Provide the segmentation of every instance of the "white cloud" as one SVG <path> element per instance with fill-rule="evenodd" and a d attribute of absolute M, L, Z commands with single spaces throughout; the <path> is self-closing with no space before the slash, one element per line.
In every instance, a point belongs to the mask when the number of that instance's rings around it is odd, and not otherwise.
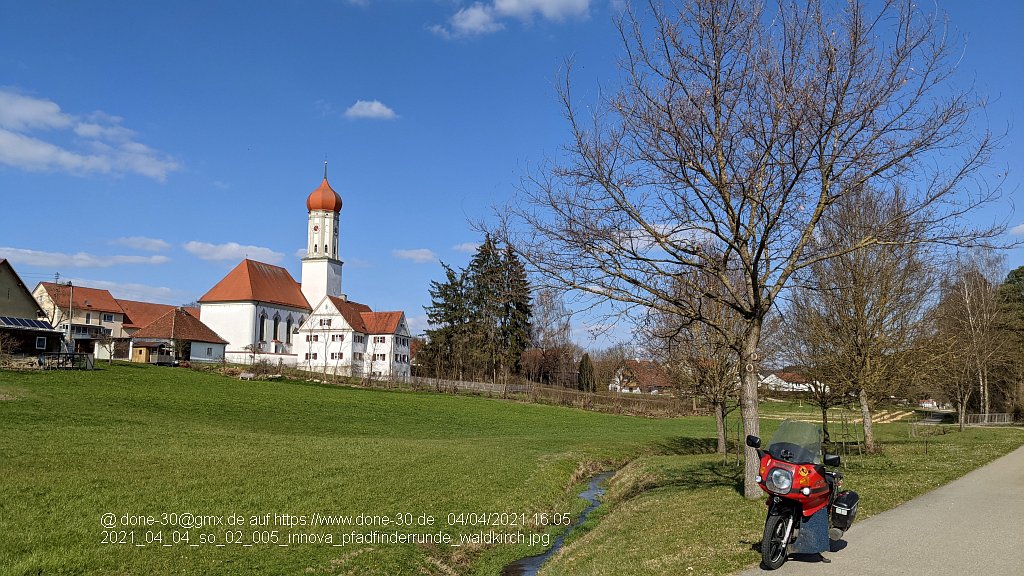
<path fill-rule="evenodd" d="M 78 252 L 73 254 L 56 252 L 49 252 L 8 247 L 0 247 L 0 258 L 5 258 L 16 264 L 54 268 L 69 267 L 107 267 L 126 264 L 164 264 L 171 260 L 165 256 L 149 256 L 117 255 L 107 256 Z"/>
<path fill-rule="evenodd" d="M 1016 226 L 1010 229 L 1010 234 L 1015 235 L 1024 235 L 1024 223 L 1021 224 Z"/>
<path fill-rule="evenodd" d="M 190 241 L 183 246 L 186 251 L 204 260 L 210 261 L 235 260 L 246 258 L 273 264 L 279 262 L 284 255 L 268 248 L 249 245 L 241 245 L 235 242 L 220 244 L 214 244 L 195 241 Z"/>
<path fill-rule="evenodd" d="M 463 253 L 474 253 L 480 246 L 480 244 L 475 242 L 467 242 L 459 244 L 453 246 L 453 250 Z"/>
<path fill-rule="evenodd" d="M 430 30 L 443 38 L 456 38 L 483 35 L 499 31 L 505 28 L 504 19 L 515 18 L 525 22 L 537 17 L 553 21 L 562 21 L 568 18 L 586 16 L 589 10 L 590 0 L 493 0 L 488 3 L 476 2 L 467 7 L 462 8 L 450 17 L 447 25 L 433 25 Z"/>
<path fill-rule="evenodd" d="M 370 119 L 380 119 L 389 120 L 397 118 L 397 114 L 390 108 L 377 100 L 369 101 L 359 100 L 344 112 L 344 116 L 349 118 Z"/>
<path fill-rule="evenodd" d="M 438 256 L 432 251 L 425 248 L 418 249 L 397 249 L 392 251 L 392 255 L 396 258 L 408 260 L 418 263 L 427 263 L 436 261 Z"/>
<path fill-rule="evenodd" d="M 181 290 L 135 283 L 122 283 L 100 280 L 95 280 L 75 278 L 68 278 L 73 285 L 108 290 L 114 297 L 119 299 L 172 304 L 180 304 L 184 299 L 184 294 Z"/>
<path fill-rule="evenodd" d="M 139 250 L 155 252 L 164 251 L 170 249 L 171 245 L 164 240 L 139 236 L 133 236 L 129 237 L 121 237 L 111 241 L 109 244 L 125 246 Z"/>
<path fill-rule="evenodd" d="M 176 160 L 134 140 L 135 132 L 122 126 L 122 118 L 98 111 L 79 118 L 62 111 L 59 105 L 49 100 L 24 95 L 10 89 L 0 88 L 0 163 L 31 171 L 63 171 L 78 175 L 93 173 L 120 175 L 132 173 L 164 181 L 169 173 L 181 167 Z M 72 149 L 66 144 L 54 143 L 53 139 L 71 140 Z M 33 131 L 47 131 L 47 138 L 40 137 Z"/>

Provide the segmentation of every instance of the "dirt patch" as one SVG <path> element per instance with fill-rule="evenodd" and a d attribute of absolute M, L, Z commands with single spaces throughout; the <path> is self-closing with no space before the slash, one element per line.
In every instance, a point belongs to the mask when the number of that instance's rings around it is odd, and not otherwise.
<path fill-rule="evenodd" d="M 8 394 L 2 393 L 0 393 L 0 401 L 12 401 L 17 400 L 17 397 Z"/>

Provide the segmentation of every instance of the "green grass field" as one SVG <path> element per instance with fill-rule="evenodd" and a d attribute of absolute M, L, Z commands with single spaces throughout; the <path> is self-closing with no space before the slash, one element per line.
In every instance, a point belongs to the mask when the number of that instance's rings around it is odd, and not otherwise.
<path fill-rule="evenodd" d="M 706 437 L 711 427 L 707 420 L 659 420 L 622 417 L 473 397 L 325 387 L 288 382 L 244 382 L 188 370 L 117 364 L 90 372 L 0 373 L 0 523 L 0 572 L 16 574 L 210 574 L 297 573 L 330 574 L 494 573 L 509 560 L 541 550 L 524 546 L 463 547 L 406 545 L 253 547 L 102 545 L 101 515 L 183 513 L 218 515 L 311 514 L 434 515 L 444 525 L 449 513 L 513 512 L 531 514 L 575 512 L 584 507 L 570 484 L 580 465 L 612 467 L 644 453 L 660 452 L 673 437 Z M 452 534 L 478 532 L 482 527 L 444 526 Z M 226 526 L 214 530 L 224 543 Z M 245 538 L 254 530 L 243 526 Z"/>
<path fill-rule="evenodd" d="M 758 560 L 750 546 L 759 540 L 764 505 L 744 500 L 737 492 L 738 469 L 712 454 L 714 425 L 710 418 L 644 419 L 476 397 L 327 387 L 290 382 L 245 382 L 189 370 L 117 364 L 90 372 L 0 373 L 0 574 L 497 574 L 506 562 L 542 550 L 521 545 L 311 544 L 280 546 L 290 533 L 332 533 L 335 544 L 351 529 L 247 525 L 254 515 L 371 514 L 401 521 L 428 513 L 436 519 L 433 527 L 377 527 L 381 532 L 449 533 L 453 538 L 487 531 L 553 535 L 561 529 L 554 518 L 581 510 L 585 503 L 574 496 L 590 471 L 625 466 L 612 483 L 606 502 L 543 574 L 612 574 L 725 573 Z M 849 459 L 848 485 L 864 494 L 863 512 L 875 513 L 942 483 L 1021 444 L 1024 434 L 1018 430 L 953 433 L 930 438 L 927 457 L 921 440 L 908 438 L 907 424 L 880 425 L 884 455 Z M 157 526 L 133 529 L 134 543 L 105 545 L 102 514 L 243 516 L 245 525 L 187 529 Z M 448 522 L 450 514 L 523 513 L 526 527 L 476 526 Z M 764 420 L 765 437 L 776 424 Z M 199 540 L 201 534 L 217 538 L 213 543 Z"/>

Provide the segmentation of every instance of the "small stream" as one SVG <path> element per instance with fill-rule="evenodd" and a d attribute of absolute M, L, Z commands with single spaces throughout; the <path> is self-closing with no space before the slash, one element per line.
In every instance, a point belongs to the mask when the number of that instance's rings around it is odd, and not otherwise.
<path fill-rule="evenodd" d="M 599 485 L 613 476 L 614 472 L 606 472 L 597 475 L 591 479 L 586 490 L 580 493 L 579 497 L 588 500 L 589 504 L 581 513 L 575 522 L 571 523 L 562 534 L 558 536 L 551 548 L 540 554 L 523 558 L 505 566 L 500 576 L 535 576 L 547 560 L 563 547 L 565 538 L 573 528 L 584 522 L 587 517 L 599 504 L 598 498 L 605 494 L 605 489 Z"/>

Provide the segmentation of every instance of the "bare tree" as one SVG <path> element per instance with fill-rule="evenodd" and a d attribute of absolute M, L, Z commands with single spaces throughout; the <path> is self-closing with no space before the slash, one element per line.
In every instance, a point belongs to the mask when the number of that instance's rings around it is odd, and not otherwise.
<path fill-rule="evenodd" d="M 711 405 L 715 416 L 718 442 L 717 452 L 726 453 L 725 417 L 736 407 L 740 383 L 736 352 L 722 331 L 711 328 L 707 322 L 693 322 L 690 317 L 654 310 L 644 331 L 653 351 L 680 389 L 688 389 Z M 721 301 L 706 295 L 716 293 L 722 288 L 716 276 L 705 275 L 700 280 L 700 291 L 688 291 L 692 286 L 682 286 L 677 298 L 695 298 L 703 301 L 692 302 L 692 308 L 702 310 L 704 315 L 723 327 L 734 326 L 741 321 L 736 312 Z"/>
<path fill-rule="evenodd" d="M 999 293 L 999 279 L 1002 274 L 1002 257 L 993 253 L 981 251 L 974 251 L 959 259 L 952 274 L 943 284 L 943 298 L 938 311 L 940 327 L 944 341 L 956 343 L 947 347 L 949 359 L 961 367 L 964 362 L 968 363 L 978 395 L 980 412 L 987 415 L 990 411 L 990 376 L 995 366 L 1003 360 L 1009 340 L 1002 330 L 1002 304 Z"/>
<path fill-rule="evenodd" d="M 919 342 L 919 330 L 933 281 L 926 260 L 925 247 L 919 244 L 880 243 L 808 266 L 800 276 L 802 283 L 794 289 L 786 315 L 787 340 L 792 346 L 791 354 L 804 367 L 806 375 L 816 382 L 814 394 L 827 430 L 827 408 L 841 402 L 847 392 L 855 392 L 860 403 L 866 448 L 870 453 L 876 449 L 872 423 L 872 404 L 879 399 L 900 393 L 903 385 L 914 371 L 914 348 Z M 898 219 L 906 211 L 899 196 L 886 199 L 867 187 L 854 191 L 837 202 L 834 210 L 821 220 L 813 243 L 841 249 L 852 239 L 883 230 L 887 238 L 915 238 L 922 235 L 914 223 Z"/>
<path fill-rule="evenodd" d="M 821 0 L 770 5 L 753 0 L 687 0 L 670 10 L 651 0 L 649 18 L 627 12 L 619 27 L 625 51 L 622 87 L 601 101 L 577 104 L 568 73 L 560 93 L 572 136 L 563 159 L 541 170 L 527 181 L 521 201 L 500 213 L 507 233 L 530 266 L 551 283 L 633 310 L 665 310 L 720 331 L 738 356 L 742 379 L 741 414 L 747 434 L 759 434 L 756 357 L 765 317 L 799 270 L 846 252 L 885 242 L 940 242 L 968 244 L 993 237 L 1000 230 L 972 231 L 961 217 L 975 206 L 997 198 L 999 187 L 966 194 L 994 144 L 989 134 L 971 134 L 978 99 L 950 84 L 959 49 L 948 44 L 944 21 L 908 0 L 884 0 L 867 6 L 855 0 L 836 10 Z M 905 215 L 927 223 L 925 235 L 910 239 L 867 233 L 838 250 L 816 249 L 811 242 L 820 221 L 844 195 L 869 183 L 885 195 L 903 194 Z M 700 291 L 693 279 L 703 274 L 720 277 L 725 290 L 712 295 L 744 320 L 739 326 L 722 326 L 687 299 L 677 298 L 679 282 Z M 747 449 L 745 494 L 758 498 L 756 453 Z"/>

